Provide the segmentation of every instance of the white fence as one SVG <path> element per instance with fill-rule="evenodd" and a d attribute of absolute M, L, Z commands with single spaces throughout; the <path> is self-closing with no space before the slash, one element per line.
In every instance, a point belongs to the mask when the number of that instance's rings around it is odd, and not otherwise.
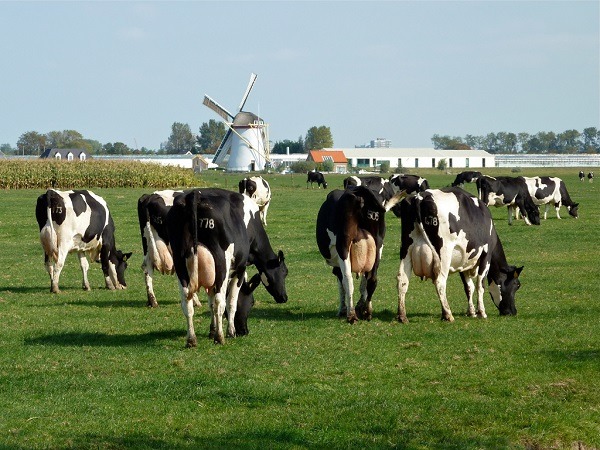
<path fill-rule="evenodd" d="M 570 154 L 495 154 L 495 163 L 496 167 L 600 167 L 600 154 L 578 154 L 576 155 Z"/>

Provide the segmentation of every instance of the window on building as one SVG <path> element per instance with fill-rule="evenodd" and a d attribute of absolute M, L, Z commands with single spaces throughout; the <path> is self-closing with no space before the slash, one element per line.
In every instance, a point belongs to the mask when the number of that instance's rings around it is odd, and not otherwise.
<path fill-rule="evenodd" d="M 470 166 L 469 158 L 466 158 L 465 163 L 465 167 L 467 168 L 471 167 Z"/>
<path fill-rule="evenodd" d="M 453 162 L 452 158 L 449 158 L 449 167 L 452 168 L 453 166 Z"/>
<path fill-rule="evenodd" d="M 59 160 L 61 159 L 61 157 L 60 153 L 56 153 L 54 157 Z"/>
<path fill-rule="evenodd" d="M 430 167 L 434 168 L 436 167 L 435 158 L 432 158 L 432 166 Z"/>
<path fill-rule="evenodd" d="M 68 161 L 72 161 L 73 159 L 73 152 L 72 154 L 71 152 L 67 154 L 67 157 Z"/>
<path fill-rule="evenodd" d="M 485 158 L 482 158 L 482 167 L 484 168 L 487 166 L 485 165 L 486 161 Z"/>
<path fill-rule="evenodd" d="M 415 168 L 418 168 L 419 166 L 419 158 L 415 158 Z"/>
<path fill-rule="evenodd" d="M 358 158 L 357 161 L 357 167 L 368 167 L 369 165 L 369 159 L 364 159 Z"/>
<path fill-rule="evenodd" d="M 85 153 L 81 153 L 79 156 L 80 161 L 84 161 L 86 160 L 86 156 Z"/>
<path fill-rule="evenodd" d="M 322 159 L 324 160 L 322 161 L 332 161 L 333 163 L 333 157 L 329 155 L 324 155 Z"/>

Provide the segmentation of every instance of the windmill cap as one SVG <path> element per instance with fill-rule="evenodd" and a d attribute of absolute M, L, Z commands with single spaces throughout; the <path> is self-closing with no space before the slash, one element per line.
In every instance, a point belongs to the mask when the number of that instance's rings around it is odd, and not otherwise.
<path fill-rule="evenodd" d="M 253 113 L 249 112 L 241 111 L 236 114 L 233 122 L 233 126 L 248 126 L 253 124 L 257 121 L 263 120 Z"/>

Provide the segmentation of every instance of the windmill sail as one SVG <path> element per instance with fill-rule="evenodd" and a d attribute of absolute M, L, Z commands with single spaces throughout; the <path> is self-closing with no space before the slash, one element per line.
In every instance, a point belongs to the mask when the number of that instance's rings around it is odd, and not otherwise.
<path fill-rule="evenodd" d="M 204 96 L 203 104 L 216 113 L 226 121 L 231 121 L 235 118 L 232 114 L 207 95 Z"/>
<path fill-rule="evenodd" d="M 257 76 L 256 74 L 252 73 L 251 74 L 249 82 L 249 83 L 240 103 L 238 110 L 239 111 L 241 111 L 244 106 L 246 101 L 253 86 L 256 80 Z"/>

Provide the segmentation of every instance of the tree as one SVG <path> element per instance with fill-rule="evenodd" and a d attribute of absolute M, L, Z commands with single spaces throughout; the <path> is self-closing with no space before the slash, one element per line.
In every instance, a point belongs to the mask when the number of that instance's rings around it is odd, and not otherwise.
<path fill-rule="evenodd" d="M 445 171 L 447 167 L 447 163 L 446 159 L 442 159 L 440 160 L 439 160 L 437 165 L 437 169 L 441 171 Z"/>
<path fill-rule="evenodd" d="M 312 161 L 297 161 L 291 164 L 290 165 L 290 169 L 295 173 L 304 173 L 313 170 L 315 167 L 315 163 Z"/>
<path fill-rule="evenodd" d="M 209 122 L 205 122 L 200 126 L 199 131 L 200 134 L 197 139 L 198 145 L 202 153 L 215 153 L 222 140 L 226 133 L 226 129 L 223 122 L 210 119 Z"/>
<path fill-rule="evenodd" d="M 390 169 L 390 162 L 386 160 L 380 163 L 380 172 L 383 173 L 388 173 Z"/>
<path fill-rule="evenodd" d="M 458 137 L 442 136 L 435 134 L 431 139 L 435 149 L 453 149 L 457 150 L 470 149 L 471 147 L 463 142 L 462 138 Z"/>
<path fill-rule="evenodd" d="M 562 153 L 569 153 L 571 154 L 579 152 L 580 144 L 579 139 L 581 135 L 580 131 L 574 130 L 567 130 L 557 135 L 559 151 Z"/>
<path fill-rule="evenodd" d="M 34 131 L 30 131 L 22 134 L 17 142 L 17 154 L 26 155 L 38 155 L 42 153 L 46 146 L 46 136 Z"/>
<path fill-rule="evenodd" d="M 172 130 L 167 142 L 166 147 L 167 153 L 175 154 L 180 153 L 185 153 L 189 151 L 193 153 L 195 150 L 196 138 L 192 133 L 189 125 L 184 123 L 174 122 L 172 126 Z"/>
<path fill-rule="evenodd" d="M 333 147 L 333 139 L 331 133 L 330 128 L 325 126 L 319 126 L 321 127 L 312 126 L 307 132 L 304 144 L 304 147 L 307 152 L 311 150 L 329 148 Z"/>
<path fill-rule="evenodd" d="M 0 145 L 0 153 L 6 155 L 14 153 L 15 151 L 11 146 L 10 144 L 6 143 Z"/>
<path fill-rule="evenodd" d="M 282 140 L 284 141 L 277 141 L 271 149 L 271 153 L 278 154 L 286 154 L 289 147 L 289 153 L 305 153 L 304 144 L 302 137 L 300 137 L 298 141 Z"/>
<path fill-rule="evenodd" d="M 588 153 L 596 153 L 600 152 L 600 131 L 593 127 L 588 127 L 583 130 L 583 138 L 582 151 Z"/>

